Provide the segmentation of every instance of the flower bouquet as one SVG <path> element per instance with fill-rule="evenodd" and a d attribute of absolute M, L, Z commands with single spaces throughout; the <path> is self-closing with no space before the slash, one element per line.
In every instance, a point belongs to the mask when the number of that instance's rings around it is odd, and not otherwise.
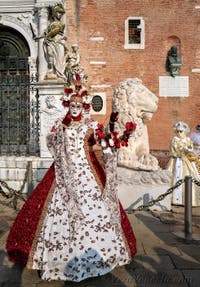
<path fill-rule="evenodd" d="M 128 141 L 130 136 L 136 129 L 136 123 L 132 122 L 127 122 L 125 125 L 125 129 L 122 135 L 120 135 L 119 137 L 118 132 L 112 131 L 106 127 L 106 129 L 102 124 L 98 124 L 98 126 L 96 130 L 95 131 L 95 136 L 97 144 L 99 144 L 103 147 L 101 148 L 110 148 L 119 149 L 121 146 L 126 147 L 128 146 Z"/>

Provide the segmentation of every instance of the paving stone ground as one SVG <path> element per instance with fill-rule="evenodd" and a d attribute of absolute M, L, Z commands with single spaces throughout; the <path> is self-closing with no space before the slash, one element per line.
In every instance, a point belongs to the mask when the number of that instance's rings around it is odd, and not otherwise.
<path fill-rule="evenodd" d="M 136 236 L 138 252 L 133 261 L 128 265 L 123 267 L 117 268 L 105 276 L 89 279 L 79 283 L 75 283 L 58 281 L 45 282 L 38 278 L 37 272 L 28 270 L 9 262 L 7 256 L 5 249 L 5 243 L 9 229 L 17 213 L 5 204 L 4 200 L 0 200 L 0 287 L 95 287 L 174 287 L 200 287 L 200 207 L 193 208 L 193 215 L 192 222 L 193 230 L 192 240 L 188 241 L 185 240 L 184 225 L 184 207 L 173 207 L 172 212 L 152 211 L 140 211 L 128 214 Z"/>

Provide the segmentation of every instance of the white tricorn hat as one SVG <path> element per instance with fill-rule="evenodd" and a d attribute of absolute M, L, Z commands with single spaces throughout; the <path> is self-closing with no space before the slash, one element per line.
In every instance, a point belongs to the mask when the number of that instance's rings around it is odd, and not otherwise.
<path fill-rule="evenodd" d="M 186 123 L 182 121 L 179 121 L 175 123 L 173 127 L 174 131 L 184 131 L 185 133 L 189 133 L 190 131 L 189 125 Z"/>

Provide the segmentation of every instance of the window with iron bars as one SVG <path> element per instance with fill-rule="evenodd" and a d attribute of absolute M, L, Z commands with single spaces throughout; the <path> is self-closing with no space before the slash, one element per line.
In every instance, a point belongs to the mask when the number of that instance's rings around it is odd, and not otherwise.
<path fill-rule="evenodd" d="M 33 77 L 29 75 L 28 58 L 26 57 L 11 57 L 7 56 L 5 57 L 0 57 L 0 155 L 31 155 L 29 154 L 37 155 L 39 151 L 39 116 L 38 93 L 36 88 L 33 96 Z M 32 99 L 30 98 L 30 94 L 32 94 Z"/>
<path fill-rule="evenodd" d="M 128 17 L 125 21 L 125 43 L 124 48 L 127 49 L 144 49 L 145 44 L 144 42 L 145 38 L 144 29 L 144 21 L 142 17 Z"/>

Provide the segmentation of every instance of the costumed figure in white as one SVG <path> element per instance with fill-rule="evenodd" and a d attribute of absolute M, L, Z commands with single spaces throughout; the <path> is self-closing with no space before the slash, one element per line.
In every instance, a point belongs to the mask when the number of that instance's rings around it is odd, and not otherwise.
<path fill-rule="evenodd" d="M 62 280 L 78 282 L 90 277 L 100 276 L 109 272 L 115 267 L 130 263 L 132 257 L 136 251 L 136 241 L 129 220 L 118 199 L 116 187 L 117 149 L 122 141 L 127 141 L 129 136 L 135 127 L 133 123 L 127 123 L 123 136 L 119 138 L 113 130 L 113 123 L 116 119 L 117 114 L 111 114 L 112 124 L 105 128 L 92 119 L 84 118 L 82 113 L 84 108 L 89 109 L 89 102 L 84 102 L 89 92 L 76 82 L 76 86 L 64 89 L 66 96 L 63 100 L 63 105 L 70 108 L 65 117 L 56 121 L 47 137 L 48 147 L 54 159 L 54 164 L 49 170 L 40 184 L 32 193 L 15 221 L 8 237 L 7 250 L 11 261 L 20 263 L 31 269 L 38 269 L 43 280 Z M 93 145 L 99 144 L 103 150 L 104 167 L 98 161 L 93 151 Z"/>
<path fill-rule="evenodd" d="M 173 186 L 177 181 L 185 178 L 185 176 L 190 176 L 196 180 L 200 181 L 200 177 L 197 169 L 195 163 L 195 156 L 193 148 L 193 144 L 190 138 L 187 134 L 188 134 L 190 130 L 188 124 L 182 121 L 177 121 L 179 122 L 175 123 L 173 128 L 176 135 L 171 139 L 170 146 L 170 158 L 167 169 L 172 172 L 172 177 L 171 186 Z M 179 205 L 185 205 L 184 192 L 184 183 L 177 188 L 174 189 L 172 196 L 172 204 Z M 200 206 L 200 189 L 197 185 L 193 184 L 192 187 L 192 206 Z"/>

